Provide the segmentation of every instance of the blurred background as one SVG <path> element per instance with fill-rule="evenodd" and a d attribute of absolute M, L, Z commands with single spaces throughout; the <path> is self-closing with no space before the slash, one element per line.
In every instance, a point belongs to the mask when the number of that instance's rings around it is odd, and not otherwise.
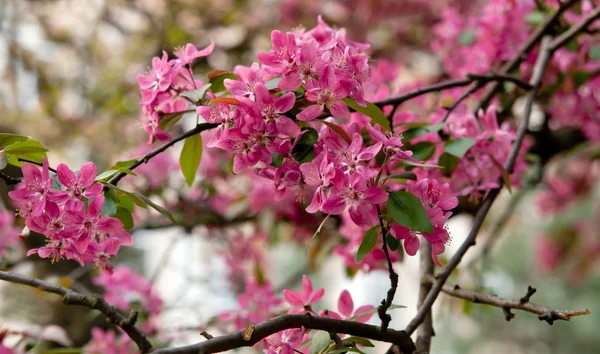
<path fill-rule="evenodd" d="M 32 136 L 49 148 L 49 160 L 77 167 L 87 161 L 95 161 L 100 171 L 128 157 L 146 141 L 146 134 L 140 126 L 139 88 L 135 77 L 147 69 L 152 57 L 190 42 L 201 49 L 214 40 L 215 52 L 196 64 L 195 72 L 202 75 L 214 69 L 232 70 L 238 64 L 249 65 L 256 60 L 256 53 L 269 51 L 271 30 L 290 30 L 315 27 L 319 13 L 329 25 L 346 28 L 350 39 L 371 43 L 371 57 L 399 64 L 398 85 L 433 81 L 443 77 L 442 65 L 431 50 L 432 27 L 449 6 L 463 12 L 486 1 L 450 0 L 427 1 L 361 0 L 334 1 L 256 0 L 245 1 L 227 0 L 0 0 L 0 131 Z M 539 184 L 530 185 L 522 191 L 504 192 L 486 221 L 479 244 L 471 251 L 451 281 L 465 288 L 474 288 L 514 299 L 524 295 L 529 284 L 538 289 L 532 300 L 555 308 L 590 308 L 592 315 L 548 326 L 529 313 L 516 312 L 516 318 L 507 324 L 501 310 L 442 296 L 435 309 L 433 353 L 597 353 L 600 304 L 597 296 L 600 286 L 597 263 L 585 264 L 585 272 L 567 266 L 578 261 L 566 259 L 566 267 L 545 267 L 539 252 L 545 233 L 594 212 L 599 197 L 597 182 L 587 197 L 570 212 L 552 220 L 540 216 L 535 206 Z M 202 339 L 198 333 L 217 313 L 236 308 L 236 290 L 230 287 L 224 258 L 219 252 L 219 241 L 207 236 L 206 229 L 154 226 L 134 230 L 134 247 L 121 251 L 118 262 L 127 264 L 153 280 L 164 302 L 159 323 L 160 330 L 176 334 L 174 344 L 192 343 Z M 89 341 L 89 328 L 103 320 L 85 310 L 46 301 L 30 289 L 0 283 L 0 327 L 25 328 L 55 324 L 68 330 L 64 333 L 56 329 L 47 336 L 53 340 L 79 346 Z M 388 286 L 387 273 L 379 271 L 347 277 L 341 259 L 325 254 L 313 277 L 315 288 L 326 284 L 326 297 L 322 307 L 334 308 L 341 289 L 349 289 L 357 305 L 379 303 Z M 302 274 L 313 270 L 303 244 L 281 242 L 269 249 L 265 271 L 276 289 L 297 287 Z M 3 260 L 3 266 L 22 273 L 33 273 L 46 278 L 65 277 L 79 279 L 84 290 L 94 291 L 94 286 L 86 277 L 96 271 L 63 262 L 52 266 L 47 260 L 23 259 L 24 247 Z M 392 328 L 402 328 L 416 312 L 418 260 L 413 256 L 396 265 L 401 279 L 395 302 L 408 307 L 392 311 Z M 450 225 L 453 242 L 444 255 L 447 260 L 464 239 L 473 220 L 466 214 L 451 218 Z M 10 209 L 6 186 L 0 181 L 0 192 L 6 208 Z M 599 228 L 592 227 L 592 236 L 600 238 Z M 490 233 L 496 235 L 492 244 L 485 241 Z M 378 345 L 375 351 L 384 352 L 388 347 Z"/>

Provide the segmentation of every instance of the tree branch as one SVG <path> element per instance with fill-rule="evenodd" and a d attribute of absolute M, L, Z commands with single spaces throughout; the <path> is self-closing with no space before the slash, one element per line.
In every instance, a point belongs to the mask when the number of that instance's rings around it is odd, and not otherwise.
<path fill-rule="evenodd" d="M 354 321 L 332 319 L 332 318 L 314 316 L 309 314 L 300 314 L 296 315 L 283 315 L 256 325 L 254 330 L 249 340 L 243 339 L 243 331 L 239 331 L 226 335 L 215 337 L 199 343 L 187 346 L 176 348 L 155 349 L 151 354 L 195 354 L 200 353 L 207 354 L 226 351 L 242 347 L 251 347 L 268 336 L 287 329 L 304 327 L 304 328 L 357 336 L 373 340 L 392 343 L 398 346 L 406 354 L 412 354 L 416 348 L 411 338 L 406 332 L 393 330 L 381 331 L 379 327 Z"/>
<path fill-rule="evenodd" d="M 444 270 L 438 277 L 422 306 L 417 314 L 404 330 L 411 335 L 424 320 L 433 305 L 443 286 L 452 272 L 458 265 L 470 247 L 475 245 L 475 240 L 484 220 L 503 185 L 502 177 L 498 179 L 499 187 L 491 190 L 483 202 L 475 217 L 473 228 L 459 249 L 453 256 Z M 527 94 L 525 106 L 521 124 L 517 133 L 513 147 L 507 161 L 505 169 L 510 173 L 513 169 L 522 143 L 529 124 L 529 120 L 534 99 L 540 85 L 545 68 L 551 56 L 549 48 L 551 38 L 547 36 L 542 39 L 542 46 L 540 50 L 540 54 L 535 64 L 532 77 L 530 81 L 532 88 Z"/>
<path fill-rule="evenodd" d="M 563 310 L 553 309 L 549 307 L 530 302 L 529 299 L 536 289 L 528 287 L 527 295 L 519 299 L 504 299 L 492 294 L 484 294 L 473 291 L 460 288 L 458 285 L 449 285 L 447 284 L 442 287 L 443 292 L 451 296 L 467 300 L 471 302 L 485 304 L 501 308 L 506 312 L 510 314 L 510 309 L 525 311 L 538 315 L 539 321 L 545 321 L 552 325 L 554 320 L 564 320 L 568 321 L 572 317 L 586 315 L 590 314 L 589 309 L 581 310 Z M 437 281 L 432 275 L 425 279 L 425 283 L 432 284 Z M 514 317 L 512 314 L 506 317 L 507 321 Z"/>
<path fill-rule="evenodd" d="M 432 286 L 432 283 L 426 281 L 429 277 L 433 277 L 434 271 L 434 264 L 431 256 L 432 250 L 432 245 L 426 241 L 421 243 L 420 252 L 420 276 L 421 280 L 418 303 L 418 307 L 420 309 Z M 430 353 L 431 342 L 433 334 L 433 324 L 431 311 L 429 311 L 422 325 L 418 327 L 417 336 L 417 341 L 416 343 L 419 353 Z"/>
<path fill-rule="evenodd" d="M 142 353 L 149 353 L 153 348 L 151 343 L 139 329 L 135 325 L 137 318 L 137 311 L 132 311 L 128 319 L 125 317 L 103 299 L 100 295 L 88 296 L 81 294 L 70 289 L 58 286 L 39 280 L 8 272 L 0 271 L 0 280 L 3 280 L 36 288 L 46 292 L 57 294 L 63 296 L 63 302 L 68 305 L 79 305 L 98 310 L 104 314 L 113 324 L 119 327 L 135 342 Z"/>
<path fill-rule="evenodd" d="M 13 177 L 7 175 L 2 172 L 0 172 L 0 178 L 5 181 L 5 182 L 7 185 L 11 185 L 18 184 L 20 181 L 21 183 L 21 178 L 17 178 Z"/>
<path fill-rule="evenodd" d="M 392 304 L 397 289 L 398 283 L 398 274 L 394 271 L 392 262 L 390 257 L 386 239 L 387 233 L 381 216 L 381 211 L 379 205 L 376 205 L 380 226 L 382 230 L 383 250 L 387 261 L 389 274 L 390 284 L 390 289 L 388 290 L 386 298 L 382 300 L 381 305 L 377 309 L 378 315 L 381 320 L 381 331 L 385 332 L 388 329 L 389 323 L 391 320 L 391 315 L 387 314 L 386 312 Z"/>
<path fill-rule="evenodd" d="M 129 170 L 133 170 L 143 164 L 148 162 L 150 159 L 164 151 L 178 142 L 187 138 L 188 137 L 198 134 L 206 130 L 210 130 L 220 125 L 219 124 L 213 123 L 203 123 L 198 125 L 194 128 L 185 133 L 169 141 L 163 145 L 141 157 L 135 162 L 127 167 Z M 121 179 L 127 175 L 126 173 L 120 172 L 107 181 L 111 184 L 117 185 Z"/>
<path fill-rule="evenodd" d="M 590 13 L 580 22 L 575 25 L 573 25 L 570 29 L 563 33 L 558 37 L 553 40 L 549 47 L 549 51 L 553 52 L 564 45 L 572 39 L 577 35 L 581 33 L 586 31 L 587 27 L 596 19 L 600 18 L 600 7 L 597 7 Z"/>

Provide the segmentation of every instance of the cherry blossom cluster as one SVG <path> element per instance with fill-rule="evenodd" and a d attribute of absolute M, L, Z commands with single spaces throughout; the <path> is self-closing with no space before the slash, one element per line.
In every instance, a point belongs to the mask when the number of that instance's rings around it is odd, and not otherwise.
<path fill-rule="evenodd" d="M 137 78 L 142 96 L 141 102 L 143 115 L 142 126 L 149 133 L 151 143 L 154 138 L 166 141 L 170 136 L 159 126 L 159 121 L 168 114 L 185 111 L 187 107 L 187 101 L 178 95 L 181 92 L 193 90 L 204 85 L 202 81 L 195 79 L 192 74 L 190 63 L 195 59 L 209 55 L 213 50 L 215 43 L 211 43 L 208 47 L 199 51 L 191 43 L 175 51 L 177 59 L 169 60 L 167 52 L 163 52 L 162 58 L 155 57 L 152 61 L 152 66 L 146 74 L 140 75 Z"/>
<path fill-rule="evenodd" d="M 121 246 L 128 246 L 132 244 L 131 236 L 124 228 L 122 222 L 115 218 L 101 214 L 105 199 L 102 194 L 103 186 L 95 182 L 96 174 L 96 166 L 90 162 L 83 165 L 77 174 L 62 163 L 57 168 L 56 179 L 50 176 L 48 162 L 44 158 L 41 169 L 33 164 L 24 164 L 22 168 L 24 178 L 16 190 L 9 192 L 9 196 L 19 205 L 18 214 L 25 219 L 28 228 L 45 236 L 48 242 L 45 246 L 29 250 L 26 255 L 38 254 L 41 258 L 49 258 L 54 262 L 65 258 L 74 260 L 81 264 L 94 263 L 108 273 L 112 272 L 113 266 L 107 261 L 115 256 Z"/>

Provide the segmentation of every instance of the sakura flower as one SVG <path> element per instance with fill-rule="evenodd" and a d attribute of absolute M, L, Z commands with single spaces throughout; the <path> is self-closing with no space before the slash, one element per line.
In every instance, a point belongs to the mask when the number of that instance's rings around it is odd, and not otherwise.
<path fill-rule="evenodd" d="M 320 289 L 314 292 L 311 280 L 305 275 L 303 275 L 302 286 L 302 292 L 297 292 L 287 289 L 283 289 L 283 295 L 286 302 L 296 308 L 289 311 L 289 313 L 302 313 L 306 311 L 311 311 L 311 305 L 319 301 L 323 297 L 324 293 L 324 288 L 320 288 Z"/>
<path fill-rule="evenodd" d="M 347 106 L 341 99 L 347 97 L 352 90 L 353 81 L 346 79 L 338 80 L 330 66 L 325 66 L 318 82 L 314 80 L 308 81 L 306 89 L 306 100 L 315 104 L 303 109 L 297 116 L 298 119 L 304 121 L 310 121 L 320 116 L 324 111 L 325 106 L 328 107 L 333 117 L 346 119 L 350 119 L 350 112 Z"/>
<path fill-rule="evenodd" d="M 76 175 L 69 167 L 64 164 L 59 164 L 57 167 L 57 176 L 62 185 L 67 188 L 67 194 L 68 200 L 66 208 L 74 210 L 83 207 L 83 203 L 79 198 L 82 196 L 89 199 L 92 199 L 96 197 L 101 193 L 103 188 L 100 183 L 93 183 L 96 176 L 96 167 L 94 163 L 89 162 L 84 164 Z"/>
<path fill-rule="evenodd" d="M 273 47 L 273 51 L 266 53 L 259 53 L 258 58 L 266 67 L 267 72 L 273 75 L 277 75 L 282 73 L 289 69 L 293 64 L 296 54 L 297 45 L 296 44 L 296 39 L 292 33 L 283 34 L 285 33 L 276 30 L 271 33 L 271 39 Z"/>
<path fill-rule="evenodd" d="M 371 305 L 367 305 L 361 306 L 355 310 L 353 300 L 351 295 L 347 290 L 343 290 L 340 295 L 338 301 L 337 306 L 338 312 L 331 311 L 327 311 L 327 315 L 332 318 L 336 319 L 345 320 L 349 320 L 353 317 L 357 316 L 361 316 L 355 319 L 355 321 L 365 323 L 373 316 L 374 312 L 364 314 L 375 309 L 375 307 Z M 326 314 L 322 311 L 319 315 L 322 316 Z"/>
<path fill-rule="evenodd" d="M 189 43 L 184 47 L 178 48 L 175 52 L 175 56 L 177 56 L 180 64 L 185 65 L 190 64 L 193 60 L 201 57 L 205 57 L 211 54 L 214 48 L 214 42 L 211 41 L 210 45 L 205 48 L 199 51 L 193 44 Z"/>
<path fill-rule="evenodd" d="M 326 213 L 336 215 L 340 214 L 348 209 L 351 218 L 358 226 L 371 226 L 376 218 L 374 205 L 382 203 L 387 200 L 388 194 L 380 188 L 375 186 L 367 187 L 367 182 L 359 173 L 355 173 L 350 176 L 343 174 L 340 177 L 336 176 L 336 181 L 329 197 L 322 204 L 321 210 Z"/>
<path fill-rule="evenodd" d="M 293 92 L 289 92 L 277 98 L 273 97 L 263 83 L 257 83 L 255 87 L 256 101 L 257 108 L 258 108 L 266 122 L 266 131 L 268 135 L 275 136 L 281 133 L 290 137 L 296 138 L 300 132 L 300 127 L 288 117 L 281 115 L 293 108 L 295 101 L 295 95 Z"/>
<path fill-rule="evenodd" d="M 32 215 L 39 215 L 44 210 L 47 198 L 52 184 L 52 180 L 49 176 L 49 169 L 47 160 L 43 157 L 41 172 L 38 167 L 28 163 L 22 166 L 22 172 L 24 177 L 20 188 L 14 191 L 8 193 L 11 199 L 22 202 L 23 201 L 31 201 L 33 206 Z"/>
<path fill-rule="evenodd" d="M 326 151 L 311 162 L 305 163 L 300 166 L 304 181 L 306 184 L 312 187 L 318 187 L 315 191 L 310 205 L 305 210 L 310 213 L 315 213 L 322 207 L 322 203 L 326 198 L 325 190 L 329 187 L 336 173 L 333 162 L 329 162 Z M 319 165 L 316 164 L 321 160 Z"/>
<path fill-rule="evenodd" d="M 266 349 L 264 349 L 264 354 L 294 354 L 295 348 L 299 346 L 301 343 L 305 333 L 305 328 L 297 329 L 299 328 L 294 328 L 278 332 L 264 339 Z"/>
<path fill-rule="evenodd" d="M 141 105 L 149 105 L 155 99 L 159 92 L 165 92 L 171 84 L 173 75 L 171 66 L 168 61 L 168 55 L 164 50 L 162 58 L 154 57 L 152 60 L 152 67 L 147 74 L 139 75 L 137 77 L 142 96 Z"/>

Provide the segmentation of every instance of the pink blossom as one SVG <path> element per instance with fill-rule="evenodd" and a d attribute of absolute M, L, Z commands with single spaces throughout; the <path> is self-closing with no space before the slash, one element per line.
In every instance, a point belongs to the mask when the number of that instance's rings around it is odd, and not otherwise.
<path fill-rule="evenodd" d="M 185 65 L 190 64 L 193 60 L 201 57 L 205 57 L 211 54 L 214 48 L 214 42 L 211 41 L 210 45 L 203 49 L 199 51 L 193 44 L 189 43 L 184 47 L 178 48 L 174 53 L 178 58 L 180 64 Z"/>
<path fill-rule="evenodd" d="M 19 189 L 8 193 L 11 199 L 21 202 L 27 201 L 31 201 L 33 206 L 32 215 L 38 215 L 43 212 L 50 189 L 52 185 L 52 180 L 49 175 L 48 163 L 46 159 L 43 157 L 42 166 L 42 170 L 31 164 L 27 163 L 22 166 L 23 180 Z"/>
<path fill-rule="evenodd" d="M 327 311 L 327 315 L 332 318 L 336 319 L 345 320 L 349 320 L 356 316 L 360 316 L 354 320 L 358 322 L 366 322 L 373 316 L 374 312 L 372 312 L 367 314 L 364 313 L 372 311 L 376 308 L 371 305 L 367 305 L 361 306 L 355 309 L 353 300 L 351 295 L 347 290 L 343 290 L 340 295 L 338 301 L 337 306 L 338 312 L 331 311 Z M 323 310 L 319 315 L 322 316 L 326 314 Z M 365 314 L 363 316 L 360 314 Z"/>
<path fill-rule="evenodd" d="M 289 313 L 302 313 L 306 311 L 310 311 L 311 305 L 319 301 L 323 297 L 324 293 L 324 289 L 322 288 L 314 292 L 311 280 L 305 275 L 303 275 L 302 282 L 302 292 L 296 292 L 292 290 L 286 289 L 283 290 L 283 296 L 287 303 L 296 308 L 289 311 Z"/>
<path fill-rule="evenodd" d="M 338 79 L 330 66 L 325 66 L 321 74 L 318 82 L 315 80 L 308 80 L 306 87 L 306 97 L 307 101 L 314 103 L 301 111 L 297 116 L 298 119 L 304 121 L 310 121 L 320 116 L 324 111 L 325 106 L 328 107 L 333 117 L 348 119 L 350 118 L 350 112 L 347 106 L 341 99 L 347 97 L 352 90 L 353 81 L 346 79 Z"/>
<path fill-rule="evenodd" d="M 294 328 L 278 332 L 264 339 L 266 349 L 264 351 L 265 354 L 294 354 L 294 349 L 300 345 L 304 336 L 305 332 L 305 328 L 297 329 L 299 328 Z"/>

